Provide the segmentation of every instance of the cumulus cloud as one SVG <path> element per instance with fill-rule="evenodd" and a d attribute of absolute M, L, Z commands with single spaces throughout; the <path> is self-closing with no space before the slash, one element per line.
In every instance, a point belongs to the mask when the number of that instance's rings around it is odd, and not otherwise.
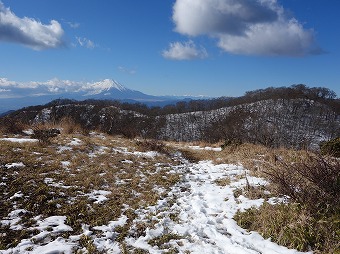
<path fill-rule="evenodd" d="M 89 49 L 92 49 L 96 47 L 95 43 L 89 39 L 84 37 L 76 37 L 78 43 L 81 47 L 85 47 Z"/>
<path fill-rule="evenodd" d="M 278 4 L 277 0 L 176 0 L 173 9 L 173 19 L 175 26 L 175 31 L 184 35 L 193 36 L 206 35 L 217 38 L 219 47 L 224 51 L 235 54 L 252 55 L 289 56 L 302 56 L 314 53 L 319 50 L 315 42 L 315 36 L 313 30 L 305 29 L 302 24 L 295 19 L 287 15 L 283 7 Z"/>
<path fill-rule="evenodd" d="M 17 17 L 10 9 L 5 7 L 0 0 L 0 41 L 19 43 L 35 50 L 42 50 L 52 48 L 56 48 L 60 47 L 64 45 L 63 38 L 64 32 L 59 22 L 51 19 L 50 24 L 42 24 L 41 22 L 31 18 L 26 17 L 22 18 Z"/>
<path fill-rule="evenodd" d="M 12 86 L 16 84 L 16 82 L 8 80 L 7 78 L 0 78 L 0 87 L 7 87 Z"/>
<path fill-rule="evenodd" d="M 195 45 L 193 41 L 189 41 L 185 42 L 176 42 L 170 43 L 169 47 L 168 49 L 163 51 L 162 53 L 163 57 L 168 59 L 175 60 L 184 60 L 201 59 L 205 58 L 208 56 L 207 52 L 204 47 L 200 47 L 200 48 Z"/>

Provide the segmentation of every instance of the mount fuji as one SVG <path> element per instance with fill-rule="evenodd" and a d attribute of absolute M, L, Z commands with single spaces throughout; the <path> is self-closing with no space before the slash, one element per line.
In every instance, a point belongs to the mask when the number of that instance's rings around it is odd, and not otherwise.
<path fill-rule="evenodd" d="M 135 103 L 139 102 L 151 106 L 162 106 L 180 101 L 185 99 L 189 99 L 188 96 L 156 96 L 148 95 L 139 91 L 128 89 L 117 81 L 110 79 L 106 79 L 96 82 L 79 82 L 75 81 L 54 79 L 44 82 L 25 82 L 27 83 L 11 81 L 5 78 L 0 78 L 0 114 L 12 110 L 16 110 L 23 107 L 45 104 L 53 100 L 62 98 L 64 99 L 85 100 L 89 99 L 106 100 L 118 100 L 126 102 Z"/>
<path fill-rule="evenodd" d="M 130 100 L 139 101 L 156 100 L 160 100 L 160 97 L 145 94 L 139 91 L 129 89 L 122 85 L 118 82 L 114 80 L 110 79 L 104 79 L 104 80 L 83 86 L 79 91 L 78 97 L 80 96 L 84 98 L 88 97 L 94 99 L 115 99 Z"/>

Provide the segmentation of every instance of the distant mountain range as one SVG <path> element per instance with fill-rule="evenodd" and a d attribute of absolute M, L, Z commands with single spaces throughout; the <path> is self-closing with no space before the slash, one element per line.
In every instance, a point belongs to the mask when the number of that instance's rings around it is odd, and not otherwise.
<path fill-rule="evenodd" d="M 53 100 L 61 98 L 65 99 L 84 100 L 88 99 L 109 100 L 119 100 L 124 102 L 135 103 L 139 102 L 151 106 L 162 106 L 184 100 L 189 100 L 193 98 L 197 99 L 199 97 L 187 96 L 156 96 L 148 95 L 139 91 L 129 89 L 116 81 L 111 79 L 105 79 L 99 82 L 91 83 L 75 82 L 55 79 L 44 83 L 40 83 L 32 82 L 27 84 L 11 82 L 5 79 L 0 79 L 0 114 L 13 110 L 19 109 L 23 107 L 45 104 Z"/>

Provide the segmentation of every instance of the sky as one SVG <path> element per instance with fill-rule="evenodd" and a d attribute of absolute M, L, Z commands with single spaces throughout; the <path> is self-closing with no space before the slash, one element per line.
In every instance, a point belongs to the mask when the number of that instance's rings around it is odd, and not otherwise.
<path fill-rule="evenodd" d="M 326 87 L 340 94 L 340 29 L 339 0 L 149 0 L 145 1 L 127 0 L 33 0 L 0 0 L 0 92 L 7 90 L 12 86 L 30 86 L 37 83 L 47 85 L 60 81 L 60 84 L 73 84 L 97 82 L 106 79 L 112 79 L 131 89 L 154 95 L 188 95 L 223 96 L 241 96 L 247 91 L 269 87 L 290 86 L 294 84 L 304 84 L 311 87 Z"/>

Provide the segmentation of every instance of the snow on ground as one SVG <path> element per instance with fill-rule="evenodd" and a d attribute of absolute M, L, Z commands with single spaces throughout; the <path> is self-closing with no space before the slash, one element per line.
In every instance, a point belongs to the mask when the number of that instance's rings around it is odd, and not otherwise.
<path fill-rule="evenodd" d="M 66 216 L 52 216 L 42 220 L 38 217 L 34 218 L 37 220 L 37 226 L 29 229 L 31 230 L 35 229 L 41 231 L 31 239 L 25 239 L 20 242 L 16 247 L 6 250 L 0 250 L 0 254 L 26 253 L 42 254 L 61 253 L 73 253 L 72 249 L 78 244 L 75 243 L 63 238 L 59 237 L 54 240 L 51 239 L 51 235 L 56 234 L 62 232 L 68 232 L 73 231 L 71 227 L 65 224 Z M 43 240 L 44 244 L 41 246 L 34 243 Z M 21 211 L 17 210 L 16 213 L 21 212 L 26 212 L 25 210 Z M 18 215 L 15 213 L 14 217 Z"/>
<path fill-rule="evenodd" d="M 45 178 L 44 181 L 44 183 L 50 186 L 53 186 L 54 187 L 68 189 L 72 187 L 73 186 L 65 186 L 64 183 L 60 182 L 56 183 L 55 184 L 54 179 L 50 178 Z"/>
<path fill-rule="evenodd" d="M 7 218 L 4 219 L 6 220 L 2 220 L 1 219 L 0 224 L 5 225 L 9 225 L 11 229 L 17 230 L 21 230 L 23 227 L 19 224 L 17 223 L 21 221 L 20 215 L 26 213 L 27 211 L 23 209 L 17 209 L 8 214 Z"/>
<path fill-rule="evenodd" d="M 239 166 L 231 165 L 214 165 L 210 162 L 200 162 L 200 163 L 188 166 L 186 170 L 185 181 L 174 188 L 169 194 L 168 198 L 177 197 L 176 203 L 166 210 L 164 207 L 169 200 L 165 199 L 158 202 L 157 206 L 151 207 L 147 210 L 140 211 L 140 218 L 145 220 L 144 216 L 149 212 L 158 212 L 157 216 L 163 218 L 156 224 L 155 228 L 147 230 L 146 235 L 136 239 L 130 238 L 126 241 L 131 245 L 137 248 L 146 249 L 151 253 L 161 253 L 165 252 L 156 246 L 152 246 L 147 242 L 154 238 L 166 234 L 177 234 L 183 239 L 170 241 L 171 246 L 180 250 L 180 253 L 227 253 L 231 254 L 252 253 L 266 253 L 270 254 L 277 253 L 299 253 L 298 251 L 285 248 L 265 239 L 255 232 L 248 232 L 237 225 L 233 218 L 238 209 L 243 210 L 255 206 L 259 206 L 263 203 L 264 199 L 250 200 L 243 196 L 236 199 L 233 194 L 233 191 L 236 187 L 245 186 L 246 182 L 244 179 L 234 181 L 231 185 L 223 187 L 216 185 L 215 180 L 223 177 L 244 174 L 245 169 Z M 170 212 L 179 212 L 179 221 L 175 222 L 169 218 Z M 252 178 L 248 181 L 256 185 L 264 183 L 260 178 Z"/>
<path fill-rule="evenodd" d="M 150 151 L 144 152 L 134 151 L 132 152 L 128 151 L 128 149 L 124 147 L 116 147 L 118 148 L 113 148 L 112 151 L 116 153 L 121 153 L 129 155 L 135 155 L 133 156 L 143 157 L 154 158 L 161 155 L 161 154 L 155 151 Z"/>
<path fill-rule="evenodd" d="M 90 193 L 86 195 L 92 200 L 96 200 L 95 201 L 94 203 L 98 204 L 103 202 L 108 199 L 106 196 L 111 194 L 112 193 L 111 191 L 99 190 L 95 190 Z"/>
<path fill-rule="evenodd" d="M 74 139 L 67 145 L 74 146 L 78 146 L 82 144 L 83 143 L 80 139 L 76 138 L 72 138 Z"/>
<path fill-rule="evenodd" d="M 193 146 L 189 146 L 190 149 L 199 150 L 207 150 L 216 151 L 218 152 L 222 150 L 222 148 L 220 147 L 216 147 L 218 148 L 214 147 L 207 147 Z"/>
<path fill-rule="evenodd" d="M 19 163 L 11 163 L 5 164 L 5 166 L 7 169 L 14 168 L 25 167 L 25 165 L 21 162 L 17 162 Z"/>
<path fill-rule="evenodd" d="M 5 141 L 19 143 L 25 143 L 30 142 L 30 143 L 34 142 L 38 142 L 38 139 L 24 138 L 0 138 L 0 141 Z"/>

